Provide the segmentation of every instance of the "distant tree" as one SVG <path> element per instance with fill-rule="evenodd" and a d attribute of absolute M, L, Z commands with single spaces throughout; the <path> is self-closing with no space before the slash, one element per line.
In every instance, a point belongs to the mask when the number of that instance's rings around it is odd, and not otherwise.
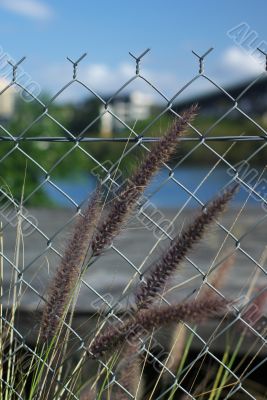
<path fill-rule="evenodd" d="M 48 199 L 44 187 L 48 183 L 42 184 L 49 177 L 53 180 L 67 179 L 69 181 L 78 179 L 90 174 L 92 168 L 98 167 L 93 158 L 107 165 L 119 159 L 125 147 L 125 143 L 80 142 L 78 148 L 75 141 L 45 141 L 32 140 L 33 138 L 44 137 L 52 138 L 57 137 L 68 138 L 70 133 L 75 137 L 79 136 L 84 130 L 84 137 L 99 137 L 99 121 L 87 128 L 90 123 L 99 116 L 100 105 L 99 101 L 91 98 L 85 100 L 77 105 L 49 103 L 49 96 L 43 96 L 42 102 L 48 105 L 47 109 L 36 101 L 26 102 L 18 96 L 16 100 L 14 112 L 10 120 L 0 123 L 0 137 L 10 137 L 10 141 L 0 140 L 0 184 L 8 186 L 15 199 L 19 200 L 24 189 L 24 199 L 34 191 L 34 195 L 28 200 L 27 205 L 39 205 L 48 204 Z M 122 162 L 124 172 L 128 170 L 127 165 L 132 163 L 130 156 Z M 24 186 L 24 176 L 26 177 Z M 39 185 L 39 189 L 35 191 Z"/>

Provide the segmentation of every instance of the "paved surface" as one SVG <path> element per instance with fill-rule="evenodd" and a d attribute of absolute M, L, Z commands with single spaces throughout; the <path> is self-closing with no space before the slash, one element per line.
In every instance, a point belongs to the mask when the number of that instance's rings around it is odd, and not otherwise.
<path fill-rule="evenodd" d="M 23 276 L 24 280 L 31 283 L 33 290 L 23 284 L 21 289 L 23 294 L 20 303 L 20 308 L 23 316 L 21 320 L 25 330 L 32 322 L 32 315 L 43 306 L 36 292 L 44 294 L 59 260 L 58 255 L 50 248 L 47 239 L 37 232 L 23 238 L 20 253 L 16 260 L 15 244 L 16 240 L 16 227 L 8 225 L 4 229 L 4 255 L 18 266 L 19 270 L 26 268 Z M 123 290 L 134 275 L 135 270 L 126 260 L 112 249 L 108 249 L 86 272 L 84 279 L 87 285 L 83 284 L 80 292 L 76 309 L 78 318 L 86 318 L 94 312 L 99 305 L 99 298 L 95 293 L 99 293 L 114 302 L 121 297 Z M 242 248 L 249 256 L 258 260 L 266 244 L 266 229 L 267 219 L 262 221 L 264 214 L 260 207 L 256 208 L 251 207 L 245 209 L 235 225 L 233 232 L 241 240 L 240 244 Z M 144 228 L 138 219 L 134 218 L 125 228 L 114 244 L 132 264 L 139 267 L 156 242 L 155 236 L 151 230 Z M 55 210 L 33 209 L 29 212 L 37 218 L 39 227 L 52 241 L 52 245 L 57 251 L 62 252 L 66 241 L 70 234 L 71 224 L 57 234 L 60 229 L 73 215 L 71 210 Z M 221 245 L 225 241 L 219 260 L 227 252 L 237 244 L 225 235 L 222 229 L 215 224 L 207 233 L 205 238 L 201 242 L 190 254 L 190 260 L 205 272 L 209 269 L 213 260 Z M 255 269 L 254 263 L 238 250 L 235 264 L 230 272 L 222 292 L 229 297 L 235 298 L 246 291 L 251 281 L 251 275 Z M 197 274 L 197 270 L 188 262 L 185 262 L 175 278 L 171 281 L 171 286 L 178 285 L 187 280 L 192 279 L 189 283 L 172 291 L 170 298 L 175 302 L 191 293 L 193 289 L 198 288 L 202 281 L 201 277 L 192 278 Z M 7 294 L 14 270 L 6 260 L 4 266 L 4 289 Z M 177 233 L 185 223 L 197 212 L 188 210 L 180 215 L 175 223 Z M 228 229 L 235 219 L 239 209 L 229 209 L 221 220 Z M 160 243 L 144 265 L 144 271 L 152 260 L 157 258 L 161 250 L 167 244 L 167 240 Z M 174 210 L 161 210 L 166 219 L 172 219 L 175 214 Z M 267 284 L 267 280 L 264 273 L 260 271 L 258 279 L 261 285 Z M 123 308 L 129 300 L 127 296 L 122 303 Z M 8 298 L 6 294 L 3 304 L 7 306 Z M 253 226 L 260 221 L 261 222 L 249 233 Z M 137 281 L 133 280 L 133 287 Z"/>

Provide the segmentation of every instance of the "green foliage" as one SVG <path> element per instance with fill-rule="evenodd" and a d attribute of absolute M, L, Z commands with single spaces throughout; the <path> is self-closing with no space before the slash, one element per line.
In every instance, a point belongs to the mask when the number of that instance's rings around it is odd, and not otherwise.
<path fill-rule="evenodd" d="M 80 135 L 89 122 L 98 116 L 98 105 L 93 101 L 87 100 L 78 107 L 71 104 L 58 104 L 54 103 L 48 104 L 48 114 L 45 107 L 35 101 L 28 103 L 17 98 L 14 114 L 11 120 L 3 125 L 1 136 L 7 136 L 7 132 L 14 137 L 21 137 L 25 139 L 18 141 L 2 141 L 0 148 L 0 158 L 1 172 L 0 176 L 7 186 L 12 187 L 12 194 L 18 201 L 22 189 L 24 173 L 21 171 L 26 171 L 26 186 L 25 198 L 39 187 L 32 197 L 27 201 L 27 205 L 51 205 L 45 193 L 44 186 L 50 183 L 45 183 L 47 179 L 66 179 L 70 180 L 91 172 L 91 169 L 98 165 L 89 157 L 87 153 L 102 163 L 108 160 L 114 162 L 119 159 L 121 154 L 124 150 L 125 144 L 118 144 L 81 142 L 77 148 L 77 143 L 64 141 L 60 142 L 31 140 L 31 138 L 43 136 L 48 137 L 67 137 Z M 85 136 L 99 137 L 98 123 L 84 131 Z M 44 105 L 48 102 L 47 98 L 43 98 Z"/>
<path fill-rule="evenodd" d="M 51 205 L 45 191 L 45 185 L 49 185 L 48 179 L 54 180 L 63 179 L 71 181 L 89 174 L 97 165 L 94 159 L 108 167 L 120 160 L 120 170 L 123 174 L 122 179 L 130 175 L 143 153 L 142 146 L 136 146 L 136 142 L 79 142 L 79 146 L 73 141 L 65 142 L 65 138 L 84 136 L 88 138 L 101 136 L 99 114 L 101 107 L 101 102 L 97 99 L 91 97 L 78 104 L 62 104 L 54 102 L 50 103 L 47 95 L 42 98 L 43 104 L 34 101 L 27 103 L 17 96 L 15 108 L 12 118 L 2 125 L 1 137 L 9 135 L 25 138 L 18 141 L 2 141 L 0 148 L 0 161 L 1 171 L 0 178 L 5 179 L 6 185 L 12 188 L 13 196 L 18 200 L 22 189 L 24 172 L 21 171 L 26 171 L 26 191 L 25 196 L 28 205 Z M 193 124 L 202 135 L 210 137 L 236 135 L 258 135 L 263 134 L 258 126 L 245 118 L 226 118 L 216 125 L 216 118 L 204 116 L 199 115 Z M 208 164 L 217 158 L 211 150 L 204 146 L 197 146 L 198 141 L 184 141 L 177 149 L 176 153 L 169 162 L 174 165 L 185 157 L 183 164 Z M 129 123 L 139 135 L 160 137 L 172 123 L 174 117 L 172 113 L 167 113 L 156 119 L 162 110 L 158 107 L 154 107 L 151 117 L 146 120 Z M 227 154 L 226 158 L 233 164 L 247 157 L 262 146 L 262 142 L 237 142 Z M 207 144 L 221 156 L 230 146 L 229 141 L 208 141 Z M 109 133 L 111 137 L 120 137 L 133 138 L 133 134 L 124 127 L 120 132 Z M 63 137 L 61 142 L 30 140 L 40 136 L 51 137 Z M 267 147 L 257 153 L 257 161 L 264 164 L 267 154 Z M 187 135 L 198 139 L 199 135 L 192 129 Z M 133 146 L 135 147 L 124 159 L 123 155 Z M 264 126 L 263 122 L 259 117 L 256 122 Z"/>

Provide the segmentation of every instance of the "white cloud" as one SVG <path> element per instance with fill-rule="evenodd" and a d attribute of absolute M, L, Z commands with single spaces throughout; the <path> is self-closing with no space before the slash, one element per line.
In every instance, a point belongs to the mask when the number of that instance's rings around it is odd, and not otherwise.
<path fill-rule="evenodd" d="M 102 63 L 89 64 L 87 67 L 82 65 L 78 67 L 78 74 L 76 77 L 97 93 L 104 96 L 113 94 L 116 91 L 126 82 L 131 78 L 135 76 L 135 64 L 124 62 L 112 67 L 112 66 Z M 53 93 L 63 87 L 66 83 L 72 79 L 72 71 L 69 63 L 51 65 L 42 70 L 38 80 L 44 88 L 48 89 Z M 173 73 L 165 71 L 159 71 L 141 68 L 142 74 L 165 94 L 171 97 L 174 93 L 180 87 L 180 83 L 177 78 Z M 131 83 L 127 88 L 125 88 L 123 93 L 128 93 L 133 90 L 137 90 L 149 95 L 151 95 L 159 101 L 161 97 L 145 82 L 138 78 Z M 75 101 L 89 93 L 78 85 L 74 85 L 60 95 L 60 101 Z"/>
<path fill-rule="evenodd" d="M 104 64 L 94 64 L 90 66 L 84 71 L 83 78 L 90 86 L 96 88 L 100 93 L 109 94 L 114 92 L 119 89 L 122 85 L 130 79 L 135 76 L 135 65 L 133 64 L 124 62 L 113 68 Z M 169 71 L 159 71 L 148 68 L 141 68 L 141 75 L 158 88 L 163 91 L 164 94 L 171 97 L 179 87 L 180 83 L 174 73 Z M 160 96 L 144 80 L 138 78 L 130 83 L 126 90 L 126 91 L 139 90 L 160 100 Z"/>
<path fill-rule="evenodd" d="M 38 0 L 0 0 L 0 6 L 5 9 L 20 15 L 36 19 L 44 19 L 42 20 L 49 19 L 53 14 L 52 9 L 46 4 Z"/>
<path fill-rule="evenodd" d="M 237 75 L 241 78 L 247 78 L 251 76 L 259 74 L 263 71 L 263 67 L 260 61 L 260 58 L 244 50 L 237 47 L 231 47 L 227 49 L 222 55 L 221 62 L 221 68 L 227 73 L 232 73 L 233 75 Z"/>
<path fill-rule="evenodd" d="M 101 92 L 106 92 L 115 90 L 127 80 L 134 75 L 135 72 L 134 67 L 129 64 L 123 63 L 113 68 L 105 64 L 92 64 L 85 68 L 83 72 L 83 77 L 86 82 L 90 85 L 96 88 Z"/>
<path fill-rule="evenodd" d="M 223 53 L 218 55 L 214 64 L 206 62 L 207 75 L 226 88 L 232 85 L 238 84 L 241 80 L 249 80 L 262 72 L 264 68 L 259 58 L 251 55 L 244 50 L 234 47 L 228 47 Z M 86 65 L 85 62 L 79 65 L 77 78 L 87 85 L 97 93 L 104 96 L 113 94 L 116 91 L 128 80 L 135 76 L 135 63 L 123 62 L 114 66 L 104 63 L 97 63 Z M 181 73 L 170 70 L 160 70 L 149 67 L 147 68 L 141 66 L 141 74 L 146 78 L 160 90 L 170 99 L 191 77 L 190 73 L 186 75 L 185 70 Z M 36 79 L 41 83 L 44 89 L 48 89 L 52 94 L 61 89 L 66 83 L 72 79 L 72 67 L 70 63 L 59 63 L 47 66 L 39 71 L 39 75 Z M 215 90 L 215 86 L 205 79 L 199 78 L 182 93 L 178 96 L 181 101 L 209 91 Z M 147 83 L 140 79 L 136 79 L 122 92 L 125 93 L 135 90 L 140 91 L 153 97 L 157 103 L 163 99 Z M 75 84 L 61 94 L 59 100 L 62 101 L 77 101 L 83 98 L 89 94 L 85 89 L 80 86 Z"/>

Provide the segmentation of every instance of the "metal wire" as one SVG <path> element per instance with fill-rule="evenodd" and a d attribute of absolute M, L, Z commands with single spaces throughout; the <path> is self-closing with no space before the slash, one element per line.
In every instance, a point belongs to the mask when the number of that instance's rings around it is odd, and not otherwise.
<path fill-rule="evenodd" d="M 170 221 L 173 225 L 192 199 L 201 206 L 205 205 L 198 193 L 215 167 L 211 165 L 208 173 L 194 190 L 180 180 L 175 172 L 195 152 L 205 150 L 212 154 L 217 163 L 230 170 L 229 181 L 236 180 L 248 194 L 256 199 L 258 210 L 267 205 L 266 196 L 252 182 L 248 182 L 235 166 L 229 162 L 226 153 L 222 155 L 212 146 L 213 142 L 223 142 L 239 144 L 243 142 L 254 143 L 259 142 L 260 147 L 253 151 L 245 161 L 257 162 L 257 157 L 266 145 L 267 129 L 241 108 L 240 101 L 252 86 L 264 76 L 265 72 L 248 84 L 235 99 L 224 88 L 205 73 L 206 56 L 214 49 L 210 48 L 201 56 L 193 50 L 197 60 L 197 73 L 187 82 L 169 99 L 162 90 L 142 74 L 141 62 L 149 52 L 148 48 L 138 56 L 129 53 L 135 64 L 135 72 L 131 78 L 120 86 L 108 100 L 104 100 L 95 90 L 79 79 L 79 64 L 86 57 L 85 53 L 75 61 L 68 57 L 73 69 L 71 79 L 45 103 L 31 93 L 17 79 L 17 68 L 25 60 L 25 56 L 15 64 L 10 63 L 12 70 L 12 81 L 0 93 L 1 97 L 9 88 L 16 87 L 25 92 L 41 106 L 40 114 L 26 127 L 16 135 L 1 124 L 0 127 L 4 133 L 0 137 L 0 142 L 14 143 L 14 147 L 1 158 L 0 165 L 9 157 L 16 157 L 15 152 L 19 152 L 25 159 L 30 161 L 39 169 L 43 179 L 21 203 L 25 206 L 45 185 L 49 185 L 70 203 L 75 210 L 73 216 L 69 218 L 50 236 L 29 217 L 14 198 L 0 189 L 1 193 L 14 207 L 22 218 L 45 243 L 43 250 L 27 264 L 19 267 L 4 251 L 0 253 L 9 269 L 17 274 L 17 280 L 9 285 L 9 289 L 23 284 L 32 295 L 45 302 L 44 297 L 24 275 L 38 261 L 49 255 L 62 256 L 56 244 L 57 239 L 66 228 L 80 213 L 81 205 L 74 200 L 69 193 L 60 188 L 54 176 L 55 168 L 64 162 L 74 151 L 78 151 L 98 166 L 105 176 L 106 183 L 115 188 L 120 186 L 112 174 L 112 170 L 93 156 L 88 149 L 83 147 L 82 143 L 112 143 L 113 147 L 118 143 L 130 143 L 134 144 L 113 165 L 114 171 L 123 158 L 127 158 L 136 148 L 141 148 L 145 151 L 149 151 L 147 143 L 158 141 L 158 136 L 149 137 L 146 133 L 166 113 L 179 116 L 176 103 L 185 91 L 198 80 L 206 80 L 232 103 L 227 110 L 203 133 L 195 125 L 189 125 L 195 134 L 181 138 L 181 142 L 191 142 L 193 147 L 173 168 L 165 164 L 162 168 L 168 172 L 168 178 L 158 187 L 157 191 L 164 191 L 165 186 L 171 183 L 189 196 L 187 200 Z M 235 325 L 242 324 L 259 340 L 262 346 L 266 348 L 266 337 L 245 319 L 240 308 L 233 306 L 235 318 L 226 322 L 207 338 L 203 338 L 192 326 L 186 324 L 187 328 L 201 344 L 201 349 L 198 354 L 183 370 L 183 376 L 191 371 L 203 357 L 210 356 L 217 368 L 222 367 L 236 383 L 231 386 L 225 398 L 231 399 L 238 391 L 252 399 L 256 399 L 247 386 L 247 378 L 266 362 L 266 357 L 261 359 L 242 375 L 228 365 L 214 352 L 212 345 Z M 87 126 L 80 132 L 73 133 L 50 113 L 51 106 L 68 88 L 77 84 L 84 88 L 102 104 L 103 108 L 98 117 L 91 119 L 89 114 Z M 163 106 L 161 111 L 139 132 L 112 109 L 112 103 L 125 89 L 129 89 L 133 81 L 140 81 L 161 98 Z M 266 221 L 266 213 L 252 223 L 242 235 L 221 223 L 217 222 L 217 229 L 224 233 L 231 241 L 234 249 L 231 253 L 237 253 L 265 277 L 267 273 L 265 265 L 260 263 L 246 243 L 247 237 L 256 232 Z M 71 147 L 47 171 L 42 165 L 41 161 L 20 147 L 27 142 L 71 143 Z M 223 131 L 220 136 L 212 137 L 212 130 L 225 120 L 233 110 L 251 123 L 261 132 L 257 135 L 241 134 L 227 135 Z M 105 115 L 109 114 L 112 118 L 120 123 L 130 133 L 132 137 L 88 137 L 85 132 Z M 82 278 L 82 288 L 93 293 L 106 308 L 103 317 L 106 321 L 113 318 L 121 320 L 120 314 L 117 313 L 118 304 L 129 295 L 125 287 L 118 300 L 112 302 L 96 290 L 93 284 Z M 220 266 L 220 262 L 215 262 L 207 273 L 201 264 L 187 256 L 187 262 L 196 273 L 191 279 L 195 284 L 193 290 L 187 296 L 192 296 L 205 283 L 220 296 L 225 297 L 225 293 L 212 286 L 207 280 L 208 274 Z M 188 397 L 195 400 L 194 390 L 185 387 L 182 380 L 178 378 L 142 341 L 142 350 L 146 355 L 155 360 L 172 379 L 170 387 L 156 399 L 160 399 L 176 387 Z M 145 262 L 138 264 L 128 256 L 126 252 L 113 243 L 109 251 L 113 251 L 117 258 L 124 261 L 132 271 L 132 280 L 138 277 L 142 281 Z M 3 323 L 7 324 L 14 332 L 18 345 L 13 354 L 21 350 L 21 346 L 32 354 L 36 359 L 40 358 L 34 348 L 27 343 L 32 333 L 31 329 L 25 336 L 3 316 Z M 150 251 L 151 254 L 161 243 L 162 238 L 172 240 L 172 235 L 146 212 L 145 205 L 140 202 L 138 214 L 159 231 L 161 236 Z M 54 122 L 63 132 L 64 136 L 45 136 L 45 132 L 38 132 L 38 122 L 45 117 Z M 110 365 L 99 358 L 98 363 L 110 373 L 110 379 L 106 388 L 116 385 L 123 389 L 130 399 L 135 397 L 122 387 Z M 83 337 L 66 323 L 67 327 L 75 337 L 79 344 L 78 351 L 86 350 L 87 338 Z M 64 382 L 58 382 L 74 399 L 79 399 Z M 247 301 L 243 308 L 253 304 L 255 296 Z M 29 130 L 35 128 L 35 136 L 28 136 Z M 19 400 L 23 398 L 14 389 L 10 387 Z M 3 232 L 10 227 L 8 221 L 3 227 Z M 239 217 L 246 223 L 246 213 Z M 153 193 L 149 193 L 146 200 L 153 198 Z M 169 305 L 168 300 L 163 296 L 162 301 Z M 3 378 L 3 384 L 10 386 Z M 7 295 L 4 291 L 2 299 Z M 43 359 L 46 366 L 52 370 Z M 153 234 L 148 230 L 147 235 Z M 126 288 L 131 282 L 127 282 Z M 45 152 L 44 157 L 49 155 Z"/>

